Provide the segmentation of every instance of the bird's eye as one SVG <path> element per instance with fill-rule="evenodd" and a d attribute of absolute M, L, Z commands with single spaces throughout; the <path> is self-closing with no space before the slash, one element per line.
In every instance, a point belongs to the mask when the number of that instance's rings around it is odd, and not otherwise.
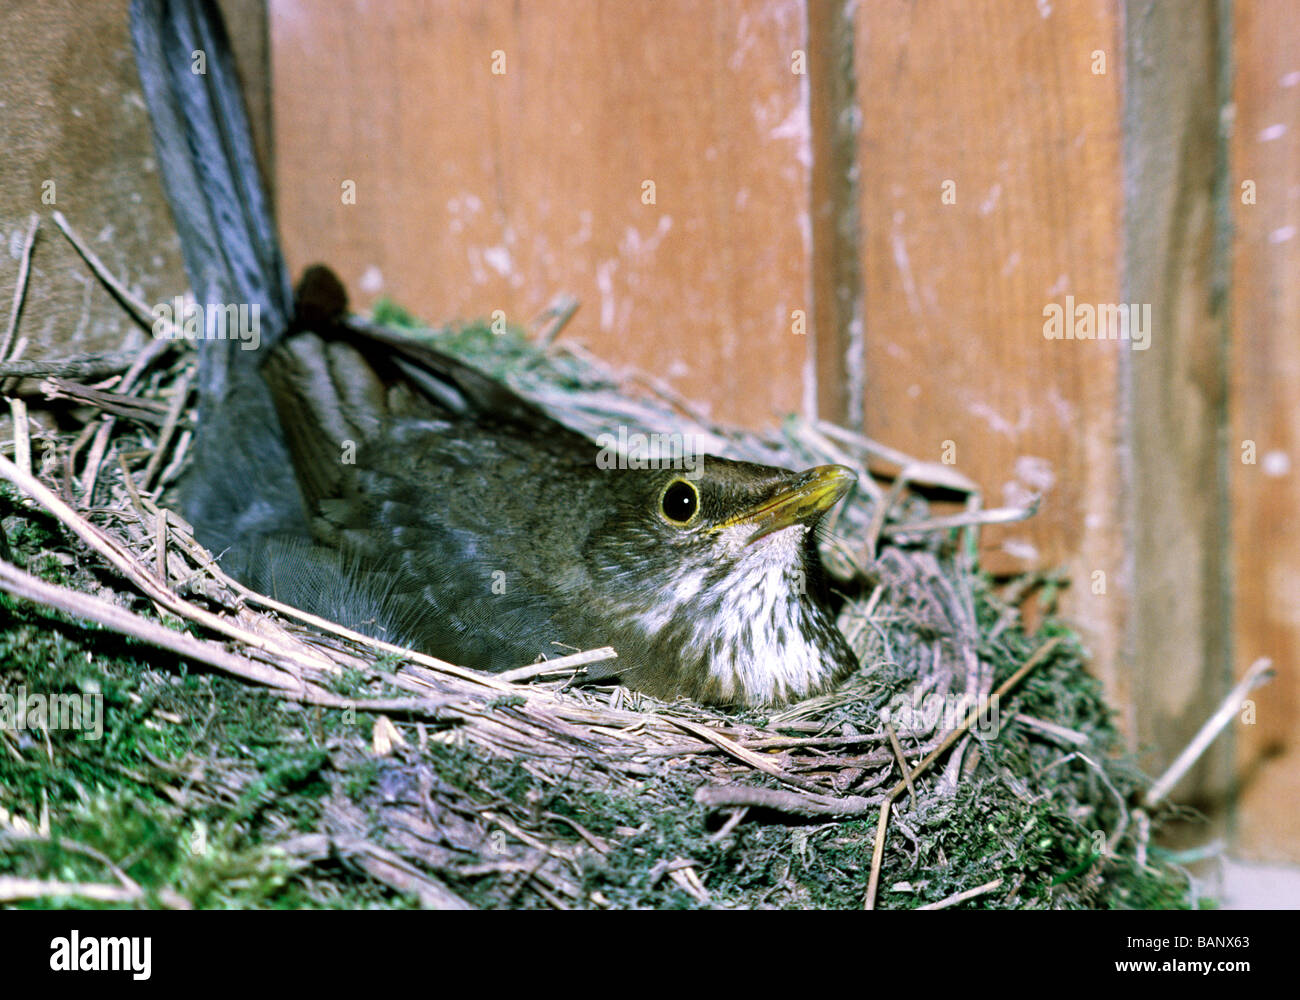
<path fill-rule="evenodd" d="M 685 525 L 695 517 L 699 508 L 699 495 L 695 486 L 686 480 L 674 480 L 662 493 L 660 502 L 663 515 L 669 522 L 678 525 Z"/>

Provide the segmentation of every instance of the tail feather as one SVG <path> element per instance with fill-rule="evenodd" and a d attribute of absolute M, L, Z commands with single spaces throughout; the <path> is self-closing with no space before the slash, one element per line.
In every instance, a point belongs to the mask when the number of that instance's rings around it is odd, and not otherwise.
<path fill-rule="evenodd" d="M 226 29 L 211 0 L 135 0 L 131 8 L 132 34 L 146 102 L 150 110 L 164 184 L 171 203 L 192 288 L 199 301 L 257 303 L 273 338 L 289 324 L 293 295 L 259 172 Z"/>
<path fill-rule="evenodd" d="M 246 306 L 258 323 L 256 339 L 205 339 L 200 343 L 199 414 L 191 469 L 181 484 L 181 504 L 201 540 L 216 550 L 237 546 L 266 533 L 307 534 L 301 502 L 270 393 L 258 370 L 258 361 L 284 334 L 292 319 L 293 297 L 268 201 L 262 185 L 227 32 L 212 0 L 132 0 L 131 31 L 144 96 L 149 109 L 164 188 L 172 210 L 191 287 L 199 305 Z"/>

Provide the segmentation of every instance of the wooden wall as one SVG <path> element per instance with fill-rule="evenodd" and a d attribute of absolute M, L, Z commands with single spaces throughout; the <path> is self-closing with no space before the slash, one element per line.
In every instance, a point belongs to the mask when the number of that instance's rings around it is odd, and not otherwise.
<path fill-rule="evenodd" d="M 27 339 L 21 353 L 6 360 L 61 356 L 74 353 L 139 349 L 148 337 L 91 274 L 50 218 L 56 209 L 126 287 L 145 302 L 167 301 L 187 288 L 177 238 L 158 174 L 149 120 L 142 96 L 128 29 L 128 0 L 86 4 L 75 0 L 9 0 L 0 11 L 0 147 L 4 176 L 0 189 L 0 297 L 7 322 L 32 214 L 40 217 L 16 342 Z M 269 94 L 264 0 L 222 0 L 230 24 L 263 152 L 269 155 Z M 9 407 L 0 405 L 0 435 L 7 434 Z"/>
<path fill-rule="evenodd" d="M 985 564 L 1001 573 L 1063 566 L 1072 584 L 1066 599 L 1148 770 L 1161 770 L 1255 657 L 1272 656 L 1279 673 L 1177 794 L 1216 811 L 1236 777 L 1241 791 L 1233 842 L 1241 855 L 1300 860 L 1300 537 L 1300 337 L 1300 25 L 1289 1 L 1148 0 L 729 0 L 644 3 L 573 0 L 309 3 L 305 0 L 224 0 L 293 267 L 323 258 L 341 270 L 363 306 L 384 293 L 433 320 L 503 311 L 525 322 L 563 291 L 584 302 L 568 332 L 611 360 L 650 370 L 724 419 L 761 427 L 797 410 L 841 420 L 922 458 L 937 459 L 948 442 L 991 506 L 1044 492 L 1037 520 L 986 531 Z M 9 302 L 30 212 L 44 214 L 21 331 L 33 338 L 25 356 L 126 347 L 142 342 L 47 220 L 58 207 L 113 269 L 146 300 L 168 298 L 184 285 L 126 37 L 126 0 L 96 5 L 20 0 L 0 8 L 0 135 L 10 169 L 0 199 L 0 300 Z M 1044 339 L 1043 308 L 1070 295 L 1078 302 L 1151 304 L 1152 347 Z M 806 337 L 791 329 L 796 309 L 813 321 Z M 58 186 L 53 206 L 40 200 L 44 180 Z M 355 205 L 342 200 L 344 180 L 355 181 Z"/>
<path fill-rule="evenodd" d="M 661 375 L 726 419 L 758 424 L 811 404 L 810 338 L 792 334 L 792 312 L 810 310 L 810 140 L 807 77 L 792 72 L 791 53 L 805 44 L 805 14 L 800 0 L 702 6 L 692 0 L 647 4 L 572 0 L 562 3 L 311 3 L 306 0 L 274 0 L 271 10 L 279 206 L 292 265 L 329 260 L 364 304 L 383 292 L 428 318 L 485 316 L 501 308 L 513 322 L 527 323 L 561 291 L 577 294 L 583 305 L 575 331 L 600 353 Z M 343 203 L 341 184 L 355 181 L 356 204 Z"/>
<path fill-rule="evenodd" d="M 90 4 L 67 0 L 9 0 L 0 7 L 0 167 L 4 181 L 0 185 L 0 300 L 7 325 L 31 215 L 41 216 L 18 337 L 28 339 L 21 357 L 29 359 L 65 353 L 137 349 L 146 343 L 146 334 L 129 321 L 111 295 L 91 276 L 49 217 L 58 209 L 125 285 L 150 302 L 161 300 L 184 290 L 178 243 L 156 171 L 148 116 L 142 100 L 127 29 L 127 0 Z M 8 407 L 0 404 L 0 433 L 8 418 Z"/>
<path fill-rule="evenodd" d="M 858 6 L 855 27 L 861 132 L 858 149 L 865 310 L 863 399 L 869 433 L 916 456 L 938 461 L 947 441 L 955 445 L 958 466 L 983 486 L 987 506 L 1022 503 L 1034 492 L 1045 496 L 1039 516 L 1028 522 L 986 532 L 985 565 L 998 574 L 1064 566 L 1075 585 L 1067 600 L 1118 703 L 1131 707 L 1128 673 L 1119 668 L 1131 582 L 1123 538 L 1121 379 L 1127 346 L 1115 341 L 1058 341 L 1043 337 L 1046 304 L 1122 302 L 1122 57 L 1120 17 L 1110 2 L 1054 4 L 1049 17 L 1033 5 L 993 0 L 939 5 L 891 0 Z M 1105 573 L 1105 593 L 1092 594 L 1091 574 Z"/>
<path fill-rule="evenodd" d="M 1150 304 L 1153 320 L 1151 348 L 1128 354 L 1124 443 L 1127 456 L 1125 520 L 1133 583 L 1126 654 L 1131 667 L 1136 744 L 1152 748 L 1143 762 L 1161 767 L 1194 736 L 1227 692 L 1231 670 L 1227 467 L 1223 444 L 1227 423 L 1227 225 L 1222 206 L 1226 150 L 1220 110 L 1229 97 L 1225 53 L 1230 25 L 1221 22 L 1218 1 L 1129 4 L 1125 27 L 1124 301 Z M 1175 794 L 1219 818 L 1232 785 L 1231 734 L 1215 743 Z M 1193 821 L 1189 835 L 1203 843 L 1209 833 Z"/>
<path fill-rule="evenodd" d="M 1300 42 L 1295 5 L 1284 0 L 1234 4 L 1234 58 L 1236 78 L 1229 202 L 1233 227 L 1231 384 L 1232 424 L 1225 451 L 1231 468 L 1236 664 L 1238 674 L 1258 656 L 1272 656 L 1278 669 L 1278 680 L 1255 696 L 1256 721 L 1239 729 L 1237 761 L 1243 787 L 1234 840 L 1245 854 L 1267 860 L 1295 860 L 1300 854 L 1300 681 L 1295 654 L 1300 647 Z"/>
<path fill-rule="evenodd" d="M 1297 421 L 1295 268 L 1297 40 L 1285 3 L 956 0 L 749 0 L 717 3 L 419 2 L 330 4 L 269 0 L 276 188 L 291 266 L 324 258 L 339 268 L 363 305 L 386 293 L 431 320 L 504 312 L 525 322 L 562 291 L 584 303 L 567 332 L 610 359 L 652 371 L 723 419 L 761 427 L 794 410 L 840 419 L 916 456 L 937 461 L 949 445 L 991 506 L 1044 494 L 1036 520 L 986 531 L 984 561 L 997 573 L 1063 567 L 1071 583 L 1066 599 L 1148 770 L 1163 770 L 1255 654 L 1272 654 L 1283 676 L 1258 697 L 1259 723 L 1237 736 L 1236 775 L 1247 783 L 1237 842 L 1248 855 L 1300 858 L 1295 812 L 1300 713 L 1294 670 L 1300 550 L 1290 544 L 1297 498 L 1290 451 Z M 1150 305 L 1151 344 L 1045 339 L 1044 307 L 1075 303 Z M 1176 794 L 1214 810 L 1223 805 L 1233 777 L 1232 738 L 1221 740 Z M 1243 177 L 1257 180 L 1258 202 L 1246 207 L 1233 195 Z M 793 310 L 813 318 L 809 337 L 791 331 Z M 1241 464 L 1243 439 L 1258 442 L 1259 462 Z M 340 197 L 346 180 L 355 181 L 356 204 Z M 655 204 L 642 202 L 644 182 L 655 182 Z"/>

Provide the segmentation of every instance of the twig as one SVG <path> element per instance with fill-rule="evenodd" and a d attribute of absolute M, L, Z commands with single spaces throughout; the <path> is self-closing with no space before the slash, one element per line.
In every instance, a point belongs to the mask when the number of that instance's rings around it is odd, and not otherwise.
<path fill-rule="evenodd" d="M 1038 648 L 1014 674 L 965 718 L 962 723 L 951 731 L 930 754 L 925 757 L 911 772 L 914 778 L 923 772 L 964 734 L 987 709 L 989 705 L 998 700 L 1022 680 L 1025 676 L 1048 658 L 1062 640 L 1062 636 L 1055 636 Z M 878 823 L 868 887 L 863 908 L 873 909 L 878 888 L 884 848 L 885 834 L 893 801 L 907 789 L 907 783 L 900 781 L 887 794 Z"/>
<path fill-rule="evenodd" d="M 109 271 L 100 259 L 73 230 L 62 213 L 56 210 L 51 214 L 54 222 L 100 280 L 140 324 L 153 335 L 154 339 L 140 352 L 119 383 L 118 392 L 125 394 L 133 387 L 140 374 L 160 356 L 183 339 L 179 330 L 170 322 L 165 323 Z M 90 499 L 103 449 L 112 430 L 113 422 L 111 416 L 97 435 L 86 474 L 83 478 L 83 494 Z"/>
<path fill-rule="evenodd" d="M 287 695 L 296 700 L 326 707 L 374 712 L 426 714 L 435 717 L 439 710 L 455 703 L 453 698 L 347 698 L 305 684 L 281 670 L 267 667 L 248 658 L 230 652 L 219 644 L 175 631 L 104 600 L 40 580 L 0 560 L 0 589 L 15 596 L 103 626 L 112 630 L 253 682 L 270 687 L 278 694 Z"/>
<path fill-rule="evenodd" d="M 89 353 L 59 358 L 28 360 L 12 360 L 0 362 L 0 377 L 45 377 L 52 376 L 94 378 L 118 373 L 128 368 L 139 354 L 139 350 Z"/>
<path fill-rule="evenodd" d="M 125 417 L 144 423 L 156 426 L 164 424 L 166 407 L 159 402 L 142 399 L 118 392 L 96 389 L 56 377 L 50 377 L 43 381 L 41 387 L 47 400 L 66 399 L 96 407 L 108 415 Z"/>
<path fill-rule="evenodd" d="M 192 432 L 191 428 L 184 428 L 181 433 L 176 446 L 173 450 L 173 455 L 171 460 L 161 473 L 158 480 L 158 487 L 164 487 L 172 481 L 179 473 L 184 463 L 189 446 L 192 439 Z"/>
<path fill-rule="evenodd" d="M 529 693 L 529 689 L 499 681 L 495 676 L 481 674 L 413 650 L 407 649 L 355 631 L 252 590 L 225 574 L 206 551 L 186 532 L 177 532 L 177 538 L 201 566 L 200 573 L 207 574 L 247 602 L 292 618 L 319 630 L 389 654 L 394 654 L 430 670 L 504 693 Z M 141 497 L 142 507 L 146 510 L 154 509 L 151 502 Z M 235 631 L 250 636 L 241 629 Z"/>
<path fill-rule="evenodd" d="M 530 665 L 499 673 L 495 676 L 504 681 L 517 682 L 553 673 L 570 671 L 588 664 L 617 658 L 617 654 L 613 647 L 605 646 Z"/>
<path fill-rule="evenodd" d="M 26 403 L 18 398 L 9 398 L 13 427 L 14 459 L 18 466 L 30 474 L 31 467 L 30 436 L 29 432 Z"/>
<path fill-rule="evenodd" d="M 64 481 L 60 484 L 64 496 L 68 502 L 73 502 L 72 483 L 75 477 L 74 473 L 77 457 L 81 451 L 97 432 L 99 425 L 98 421 L 89 421 L 83 427 L 64 454 Z"/>
<path fill-rule="evenodd" d="M 913 463 L 915 459 L 905 453 L 889 447 L 865 436 L 824 420 L 818 420 L 815 425 L 818 430 L 832 438 L 859 449 L 869 455 L 901 468 Z"/>
<path fill-rule="evenodd" d="M 902 747 L 893 726 L 885 717 L 882 721 L 898 763 L 904 781 L 908 789 L 913 809 L 915 810 L 918 799 L 913 780 L 913 775 L 910 769 Z"/>
<path fill-rule="evenodd" d="M 5 562 L 0 562 L 0 588 L 15 596 L 57 609 L 75 617 L 95 622 L 122 634 L 129 635 L 153 645 L 257 683 L 297 693 L 303 692 L 303 683 L 278 670 L 267 667 L 231 653 L 217 643 L 198 639 L 186 633 L 174 631 L 111 603 L 67 588 L 47 583 Z"/>
<path fill-rule="evenodd" d="M 860 573 L 866 574 L 876 559 L 879 541 L 882 535 L 886 519 L 901 497 L 906 485 L 905 475 L 900 474 L 893 483 L 889 491 L 874 506 L 865 536 L 860 548 L 860 552 L 851 552 L 851 557 L 857 565 Z"/>
<path fill-rule="evenodd" d="M 181 377 L 174 388 L 173 398 L 167 410 L 163 425 L 142 477 L 141 488 L 148 491 L 165 455 L 189 394 L 189 387 L 194 374 L 194 369 L 188 369 Z"/>
<path fill-rule="evenodd" d="M 580 302 L 575 296 L 565 293 L 560 293 L 551 302 L 532 322 L 535 327 L 548 320 L 547 324 L 535 338 L 540 347 L 546 348 L 550 346 L 580 307 Z"/>
<path fill-rule="evenodd" d="M 57 843 L 60 849 L 74 852 L 90 858 L 102 865 L 117 879 L 123 888 L 136 891 L 140 889 L 139 885 L 124 872 L 119 866 L 103 853 L 87 845 L 60 836 Z M 37 834 L 21 834 L 14 832 L 0 833 L 0 846 L 7 842 L 26 841 L 52 845 L 53 841 L 49 836 Z"/>
<path fill-rule="evenodd" d="M 1003 883 L 1003 879 L 999 878 L 981 886 L 957 893 L 937 902 L 916 907 L 917 910 L 936 910 L 945 909 L 999 888 Z"/>
<path fill-rule="evenodd" d="M 113 275 L 102 261 L 74 231 L 61 212 L 56 210 L 51 215 L 54 222 L 99 279 L 108 289 L 128 310 L 139 323 L 152 333 L 158 320 L 146 304 L 128 290 L 122 282 Z M 167 338 L 181 336 L 173 328 L 167 332 Z M 170 339 L 158 338 L 161 343 L 170 346 Z"/>
<path fill-rule="evenodd" d="M 155 517 L 155 537 L 156 555 L 155 571 L 159 580 L 166 586 L 168 581 L 166 561 L 167 545 L 167 513 L 165 508 L 158 508 Z"/>
<path fill-rule="evenodd" d="M 1196 734 L 1165 772 L 1148 790 L 1143 799 L 1143 806 L 1149 810 L 1156 807 L 1195 763 L 1223 729 L 1227 726 L 1239 709 L 1247 694 L 1273 677 L 1272 662 L 1270 658 L 1261 658 L 1256 660 L 1246 672 L 1242 679 L 1225 697 L 1218 708 Z"/>
<path fill-rule="evenodd" d="M 881 533 L 884 537 L 895 538 L 908 535 L 949 530 L 977 525 L 1014 523 L 1025 520 L 1036 514 L 1041 498 L 1035 497 L 1028 507 L 1009 507 L 981 510 L 912 522 L 885 526 Z"/>
<path fill-rule="evenodd" d="M 427 669 L 504 693 L 522 693 L 528 691 L 498 680 L 495 676 L 481 674 L 422 653 L 404 648 L 353 630 L 251 590 L 227 575 L 214 565 L 210 563 L 204 570 L 249 602 L 290 617 L 325 632 L 330 633 L 355 643 L 404 658 Z"/>
<path fill-rule="evenodd" d="M 138 565 L 120 543 L 86 521 L 35 477 L 21 470 L 0 455 L 0 474 L 37 501 L 85 543 L 100 554 L 148 597 L 168 610 L 217 632 L 269 653 L 293 658 L 296 653 L 282 643 L 252 632 L 180 598 Z M 295 680 L 291 686 L 301 684 Z"/>
<path fill-rule="evenodd" d="M 700 879 L 693 865 L 689 865 L 670 871 L 669 876 L 679 888 L 686 892 L 702 905 L 707 905 L 711 899 L 710 895 Z"/>
<path fill-rule="evenodd" d="M 105 416 L 96 432 L 90 449 L 80 485 L 84 503 L 88 506 L 93 503 L 94 489 L 116 419 L 111 416 Z"/>
<path fill-rule="evenodd" d="M 122 474 L 122 479 L 126 487 L 131 503 L 143 523 L 146 515 L 142 505 L 142 500 L 130 471 L 127 465 L 126 456 L 119 452 L 118 457 L 119 468 Z"/>
<path fill-rule="evenodd" d="M 28 337 L 19 335 L 14 343 L 10 355 L 10 361 L 14 362 L 20 359 L 28 345 Z M 0 383 L 0 394 L 8 395 L 13 393 L 16 389 L 17 378 L 4 378 Z"/>
<path fill-rule="evenodd" d="M 1150 837 L 1151 821 L 1144 809 L 1134 810 L 1133 817 L 1137 828 L 1136 837 L 1135 862 L 1140 869 L 1146 869 Z"/>
<path fill-rule="evenodd" d="M 127 370 L 118 386 L 119 391 L 125 393 L 132 389 L 140 374 L 151 365 L 159 357 L 167 352 L 177 342 L 166 339 L 155 339 L 148 343 L 143 349 L 139 351 L 134 362 Z"/>
<path fill-rule="evenodd" d="M 865 815 L 883 803 L 883 796 L 870 797 L 852 796 L 841 797 L 763 787 L 731 784 L 699 787 L 694 796 L 696 802 L 711 809 L 751 807 L 762 808 L 805 817 L 828 817 L 847 818 Z"/>
<path fill-rule="evenodd" d="M 748 807 L 738 807 L 731 810 L 730 814 L 721 827 L 709 836 L 709 840 L 714 843 L 720 843 L 726 840 L 743 819 L 747 816 L 749 811 Z"/>
<path fill-rule="evenodd" d="M 98 902 L 125 902 L 142 901 L 145 897 L 144 891 L 137 886 L 133 889 L 117 885 L 8 877 L 0 877 L 0 902 L 10 902 L 47 897 L 75 897 Z M 171 890 L 163 890 L 158 897 L 168 907 L 174 909 L 190 909 L 190 903 Z"/>
<path fill-rule="evenodd" d="M 859 476 L 855 487 L 877 503 L 883 499 L 885 493 L 872 477 L 868 469 L 858 460 L 842 450 L 815 426 L 804 421 L 798 421 L 793 428 L 793 436 L 811 452 L 820 456 L 824 456 L 825 460 L 851 468 Z M 833 508 L 832 516 L 838 515 L 844 509 L 842 505 Z M 835 526 L 832 520 L 830 527 Z"/>
<path fill-rule="evenodd" d="M 39 215 L 33 213 L 30 218 L 29 227 L 23 247 L 10 315 L 4 336 L 0 343 L 0 362 L 5 360 L 19 321 L 29 276 L 31 256 L 37 231 L 39 227 Z"/>
<path fill-rule="evenodd" d="M 1013 715 L 1013 721 L 1020 723 L 1030 729 L 1043 735 L 1060 744 L 1076 747 L 1086 746 L 1089 742 L 1089 737 L 1075 730 L 1021 713 Z"/>
<path fill-rule="evenodd" d="M 829 791 L 813 782 L 789 773 L 758 754 L 744 748 L 734 741 L 705 726 L 676 717 L 671 717 L 669 721 L 689 733 L 714 744 L 732 756 L 748 765 L 785 783 L 820 796 L 831 797 Z"/>
<path fill-rule="evenodd" d="M 1044 769 L 1044 774 L 1077 758 L 1082 761 L 1094 771 L 1116 801 L 1120 819 L 1115 830 L 1106 842 L 1106 856 L 1113 856 L 1127 829 L 1130 821 L 1130 816 L 1124 796 L 1120 793 L 1102 767 L 1084 753 L 1074 751 Z"/>

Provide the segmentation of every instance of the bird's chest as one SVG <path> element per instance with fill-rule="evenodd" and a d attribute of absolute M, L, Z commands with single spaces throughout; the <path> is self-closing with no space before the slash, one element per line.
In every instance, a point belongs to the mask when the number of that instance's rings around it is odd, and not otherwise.
<path fill-rule="evenodd" d="M 707 685 L 723 701 L 735 700 L 753 704 L 778 702 L 811 693 L 823 687 L 834 669 L 820 640 L 817 613 L 804 591 L 803 571 L 788 562 L 757 562 L 719 578 L 706 567 L 669 574 L 654 605 L 636 614 L 636 624 L 648 635 L 660 638 L 659 646 L 670 645 L 685 672 L 708 678 Z"/>
<path fill-rule="evenodd" d="M 735 576 L 705 598 L 712 608 L 706 619 L 714 632 L 709 643 L 708 671 L 722 686 L 744 696 L 748 702 L 771 702 L 805 694 L 821 686 L 827 673 L 826 654 L 815 638 L 814 616 L 803 590 L 802 572 L 781 565 L 758 568 Z M 702 646 L 706 637 L 700 634 L 698 640 Z"/>

